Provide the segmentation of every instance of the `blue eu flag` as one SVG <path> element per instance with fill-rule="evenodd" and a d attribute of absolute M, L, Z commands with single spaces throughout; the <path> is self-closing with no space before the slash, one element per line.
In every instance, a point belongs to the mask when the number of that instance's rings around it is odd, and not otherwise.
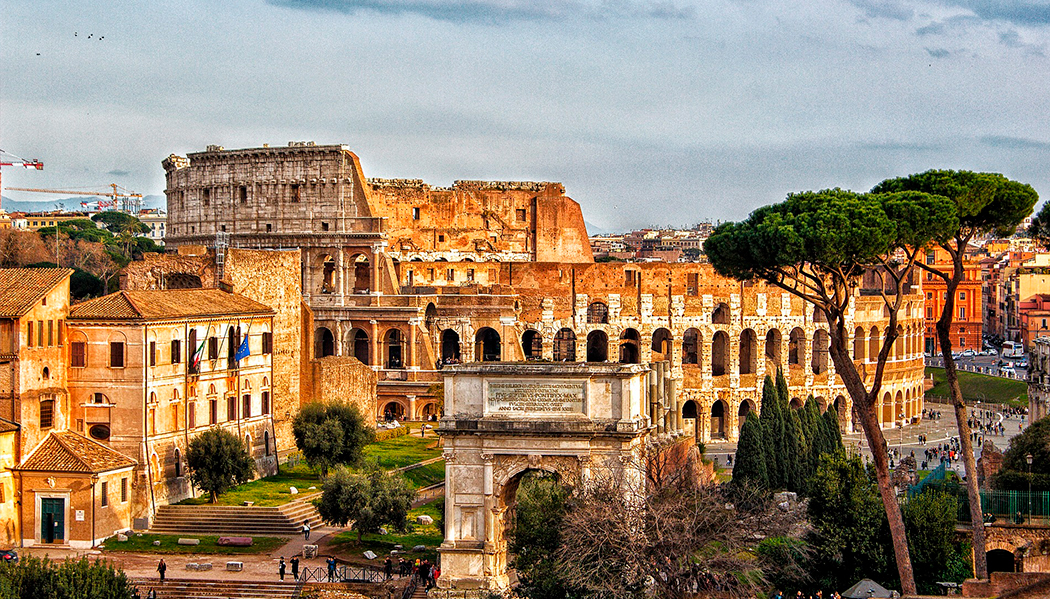
<path fill-rule="evenodd" d="M 243 359 L 248 356 L 250 352 L 249 347 L 248 337 L 246 336 L 237 350 L 234 357 L 235 361 L 239 361 Z"/>

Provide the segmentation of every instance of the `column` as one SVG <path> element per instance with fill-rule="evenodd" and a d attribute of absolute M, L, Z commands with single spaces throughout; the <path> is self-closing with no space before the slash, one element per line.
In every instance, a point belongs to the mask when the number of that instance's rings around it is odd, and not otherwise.
<path fill-rule="evenodd" d="M 419 369 L 419 366 L 416 361 L 416 331 L 422 321 L 418 318 L 408 319 L 409 331 L 408 352 L 406 366 L 410 369 Z"/>
<path fill-rule="evenodd" d="M 378 337 L 378 324 L 376 320 L 369 320 L 371 331 L 371 337 L 372 351 L 370 352 L 371 356 L 371 366 L 382 366 L 382 357 L 380 354 L 380 345 Z"/>

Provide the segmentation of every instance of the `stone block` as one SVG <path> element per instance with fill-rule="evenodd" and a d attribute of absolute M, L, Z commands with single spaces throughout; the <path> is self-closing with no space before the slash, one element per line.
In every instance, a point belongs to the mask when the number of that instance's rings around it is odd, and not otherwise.
<path fill-rule="evenodd" d="M 195 538 L 179 538 L 177 542 L 178 545 L 200 545 L 200 540 Z"/>
<path fill-rule="evenodd" d="M 191 571 L 197 571 L 199 568 L 199 564 L 190 562 L 185 565 L 185 569 Z"/>
<path fill-rule="evenodd" d="M 124 542 L 128 541 L 129 536 L 122 534 L 118 534 L 116 540 L 119 542 Z"/>
<path fill-rule="evenodd" d="M 417 523 L 423 525 L 431 525 L 434 521 L 432 517 L 428 515 L 424 514 L 417 517 Z"/>
<path fill-rule="evenodd" d="M 412 551 L 417 552 L 422 552 L 426 551 L 426 546 L 424 545 L 417 545 L 413 547 Z"/>
<path fill-rule="evenodd" d="M 299 492 L 297 488 L 293 486 L 292 485 L 289 489 L 290 494 L 295 495 L 297 495 Z"/>
<path fill-rule="evenodd" d="M 239 572 L 243 570 L 243 562 L 237 561 L 227 561 L 226 564 L 226 570 L 232 572 Z"/>
<path fill-rule="evenodd" d="M 366 559 L 373 560 L 378 556 L 373 552 L 369 550 L 370 551 L 365 551 L 363 555 Z"/>
<path fill-rule="evenodd" d="M 303 546 L 303 555 L 304 559 L 313 559 L 317 557 L 317 545 L 312 545 L 308 544 Z"/>
<path fill-rule="evenodd" d="M 161 545 L 161 541 L 159 540 L 155 540 L 154 542 L 153 540 L 153 545 L 158 547 Z"/>
<path fill-rule="evenodd" d="M 238 546 L 243 547 L 250 546 L 254 543 L 252 537 L 240 537 L 231 536 L 227 537 L 219 537 L 217 544 L 221 546 Z"/>
<path fill-rule="evenodd" d="M 201 571 L 208 571 L 212 569 L 213 565 L 210 563 L 199 563 L 198 566 L 198 570 Z"/>

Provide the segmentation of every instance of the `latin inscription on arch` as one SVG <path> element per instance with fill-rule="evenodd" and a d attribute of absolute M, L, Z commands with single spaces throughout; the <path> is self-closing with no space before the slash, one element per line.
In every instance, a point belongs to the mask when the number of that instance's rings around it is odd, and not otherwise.
<path fill-rule="evenodd" d="M 582 414 L 584 410 L 584 381 L 565 381 L 554 382 L 549 380 L 539 381 L 520 380 L 512 381 L 496 381 L 488 380 L 486 384 L 486 413 L 494 415 L 537 415 Z"/>

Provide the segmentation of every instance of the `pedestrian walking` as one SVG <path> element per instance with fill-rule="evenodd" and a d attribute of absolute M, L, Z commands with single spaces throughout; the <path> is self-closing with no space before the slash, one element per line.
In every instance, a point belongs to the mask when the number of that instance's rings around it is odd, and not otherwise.
<path fill-rule="evenodd" d="M 304 520 L 303 526 L 302 527 L 302 531 L 304 535 L 304 540 L 309 541 L 311 529 L 308 520 Z"/>
<path fill-rule="evenodd" d="M 327 558 L 328 576 L 328 582 L 333 582 L 335 576 L 336 564 L 334 557 Z"/>
<path fill-rule="evenodd" d="M 402 557 L 398 557 L 398 573 L 399 577 L 403 577 L 406 575 L 407 563 Z"/>
<path fill-rule="evenodd" d="M 147 594 L 147 599 L 157 599 L 157 597 L 156 592 L 154 588 L 150 588 L 150 589 Z"/>
<path fill-rule="evenodd" d="M 161 582 L 164 582 L 165 578 L 165 574 L 167 567 L 165 561 L 162 559 L 160 559 L 157 569 L 159 576 Z"/>
<path fill-rule="evenodd" d="M 294 580 L 299 580 L 299 559 L 297 556 L 293 556 L 290 561 L 291 563 L 291 567 Z"/>
<path fill-rule="evenodd" d="M 285 558 L 282 556 L 279 563 L 279 576 L 281 581 L 284 581 L 286 571 L 286 567 Z"/>
<path fill-rule="evenodd" d="M 384 561 L 384 571 L 386 580 L 390 580 L 392 577 L 392 561 L 388 555 Z"/>

